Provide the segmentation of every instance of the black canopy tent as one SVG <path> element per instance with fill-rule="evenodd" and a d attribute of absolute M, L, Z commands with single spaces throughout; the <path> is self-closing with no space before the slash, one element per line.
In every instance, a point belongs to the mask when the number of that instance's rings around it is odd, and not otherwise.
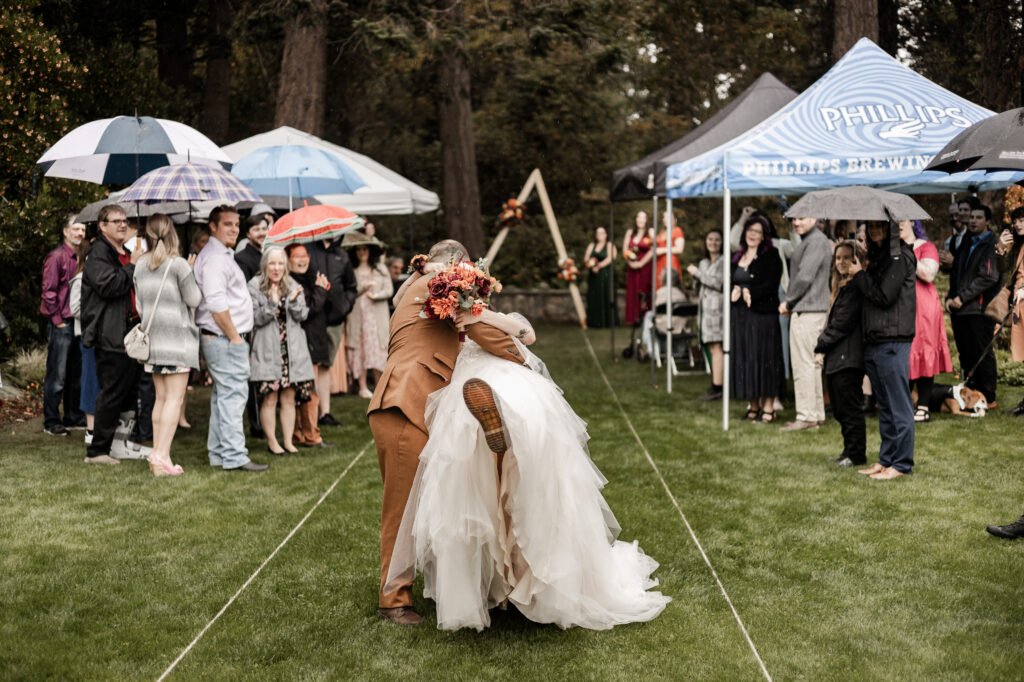
<path fill-rule="evenodd" d="M 656 233 L 659 228 L 657 222 L 657 199 L 666 196 L 665 187 L 666 170 L 668 166 L 693 158 L 713 149 L 747 132 L 779 110 L 799 94 L 766 71 L 726 106 L 705 122 L 678 139 L 638 160 L 612 172 L 610 187 L 609 239 L 614 245 L 614 202 L 647 199 L 654 199 L 653 219 Z M 613 277 L 611 299 L 613 307 L 617 305 Z M 612 355 L 614 359 L 615 349 L 613 324 L 611 334 Z M 650 382 L 654 383 L 654 362 L 652 357 Z M 671 392 L 671 377 L 667 388 Z M 652 286 L 657 290 L 657 281 Z"/>

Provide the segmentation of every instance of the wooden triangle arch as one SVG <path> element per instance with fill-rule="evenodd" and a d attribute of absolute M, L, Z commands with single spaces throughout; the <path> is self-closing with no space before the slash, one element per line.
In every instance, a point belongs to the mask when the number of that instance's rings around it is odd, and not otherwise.
<path fill-rule="evenodd" d="M 558 256 L 558 266 L 563 267 L 568 257 L 556 218 L 553 212 L 547 191 L 540 170 L 535 168 L 531 173 L 516 200 L 523 205 L 535 189 L 541 202 L 545 218 L 549 228 Z M 569 281 L 569 289 L 578 317 L 581 327 L 586 327 L 586 315 L 579 289 L 575 281 Z M 486 255 L 486 259 L 489 266 L 493 263 L 508 234 L 510 227 L 505 225 L 499 232 Z"/>

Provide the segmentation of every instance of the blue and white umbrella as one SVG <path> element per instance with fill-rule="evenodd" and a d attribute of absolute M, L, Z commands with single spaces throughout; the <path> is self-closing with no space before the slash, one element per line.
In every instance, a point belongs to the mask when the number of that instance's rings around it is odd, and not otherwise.
<path fill-rule="evenodd" d="M 260 148 L 239 159 L 232 168 L 232 173 L 261 195 L 274 195 L 287 196 L 301 199 L 323 194 L 349 194 L 368 184 L 341 157 L 326 150 L 306 145 L 282 145 Z"/>
<path fill-rule="evenodd" d="M 148 172 L 164 166 L 190 163 L 227 169 L 231 168 L 230 158 L 209 138 L 189 126 L 173 121 L 148 117 L 119 116 L 114 118 L 92 121 L 73 130 L 48 149 L 37 163 L 45 176 L 67 178 L 102 184 L 130 184 Z"/>

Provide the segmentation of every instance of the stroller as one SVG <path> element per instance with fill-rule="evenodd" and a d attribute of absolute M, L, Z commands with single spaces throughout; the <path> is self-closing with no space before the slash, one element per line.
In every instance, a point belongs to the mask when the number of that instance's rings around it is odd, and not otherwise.
<path fill-rule="evenodd" d="M 698 315 L 698 304 L 689 301 L 685 293 L 677 286 L 671 288 L 671 312 L 669 308 L 669 287 L 663 286 L 656 291 L 654 309 L 645 315 L 641 333 L 641 344 L 638 351 L 638 359 L 643 362 L 653 356 L 656 367 L 661 368 L 663 360 L 671 364 L 673 374 L 678 374 L 675 361 L 687 358 L 692 369 L 696 364 L 696 355 L 693 342 L 697 336 L 691 329 L 691 320 Z M 671 336 L 671 358 L 666 354 Z"/>

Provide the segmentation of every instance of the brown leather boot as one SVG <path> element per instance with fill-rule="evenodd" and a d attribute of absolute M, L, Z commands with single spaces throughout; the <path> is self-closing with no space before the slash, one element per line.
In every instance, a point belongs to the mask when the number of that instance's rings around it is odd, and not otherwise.
<path fill-rule="evenodd" d="M 394 608 L 379 608 L 378 613 L 381 618 L 399 625 L 416 626 L 420 625 L 423 621 L 423 617 L 418 614 L 412 607 L 396 607 Z"/>
<path fill-rule="evenodd" d="M 463 391 L 464 400 L 470 412 L 480 423 L 483 429 L 488 447 L 497 455 L 503 455 L 508 449 L 500 413 L 491 388 L 485 381 L 477 378 L 471 378 L 464 383 Z"/>

